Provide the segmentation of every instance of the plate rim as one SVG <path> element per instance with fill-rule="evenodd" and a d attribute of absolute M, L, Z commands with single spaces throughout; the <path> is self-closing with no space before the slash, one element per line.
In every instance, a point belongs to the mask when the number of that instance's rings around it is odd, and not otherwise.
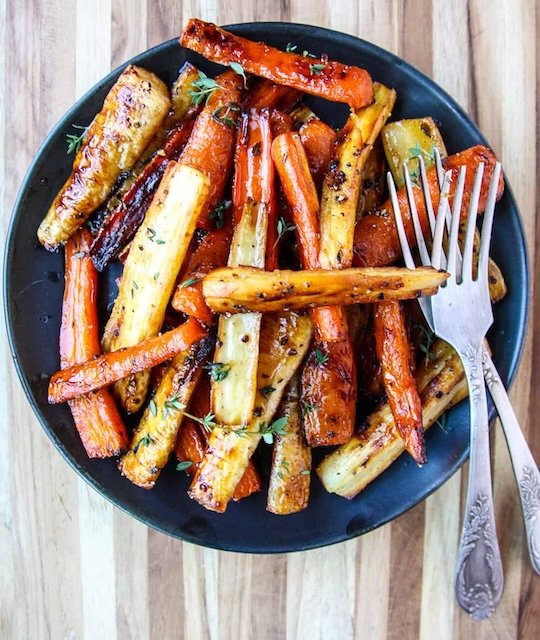
<path fill-rule="evenodd" d="M 15 343 L 13 322 L 10 312 L 10 301 L 9 286 L 11 271 L 14 229 L 21 214 L 21 204 L 42 155 L 52 139 L 65 127 L 65 121 L 89 98 L 97 91 L 115 80 L 127 66 L 175 45 L 180 48 L 178 38 L 172 38 L 139 53 L 117 66 L 93 85 L 63 113 L 48 132 L 35 152 L 18 190 L 12 206 L 4 243 L 3 276 L 3 303 L 9 350 L 21 385 L 34 414 L 50 441 L 72 469 L 106 500 L 122 511 L 145 525 L 174 538 L 216 550 L 241 553 L 264 554 L 291 553 L 329 546 L 359 537 L 399 517 L 428 498 L 462 467 L 469 455 L 468 447 L 453 464 L 451 469 L 437 479 L 423 496 L 396 514 L 392 514 L 357 532 L 338 534 L 322 543 L 318 542 L 287 548 L 266 543 L 258 549 L 203 542 L 195 535 L 188 532 L 173 531 L 155 520 L 149 521 L 141 511 L 135 511 L 128 505 L 124 505 L 118 498 L 107 493 L 105 488 L 69 453 L 61 440 L 50 428 L 41 411 L 30 387 L 28 378 L 21 365 Z M 455 99 L 444 89 L 416 67 L 393 53 L 363 38 L 324 27 L 303 23 L 272 21 L 255 21 L 222 25 L 227 29 L 258 30 L 265 27 L 274 30 L 287 26 L 303 31 L 308 35 L 320 33 L 337 40 L 345 41 L 354 46 L 359 41 L 379 57 L 416 75 L 422 84 L 436 88 L 439 95 L 457 116 L 468 121 L 481 141 L 491 148 L 487 140 L 477 125 Z M 531 291 L 530 260 L 521 213 L 510 185 L 506 181 L 505 188 L 512 202 L 519 230 L 520 247 L 524 258 L 521 268 L 525 293 L 519 309 L 519 343 L 509 359 L 506 386 L 509 390 L 515 378 L 524 351 L 530 316 L 530 295 Z M 497 415 L 490 402 L 490 421 Z"/>

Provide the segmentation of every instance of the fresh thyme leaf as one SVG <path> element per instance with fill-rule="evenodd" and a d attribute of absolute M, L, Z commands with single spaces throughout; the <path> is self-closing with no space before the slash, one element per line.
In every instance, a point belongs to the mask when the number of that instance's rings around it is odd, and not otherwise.
<path fill-rule="evenodd" d="M 308 67 L 310 68 L 310 72 L 315 75 L 321 75 L 322 71 L 326 68 L 326 64 L 312 64 Z"/>
<path fill-rule="evenodd" d="M 160 239 L 155 240 L 156 244 L 161 245 L 165 244 L 165 241 Z"/>
<path fill-rule="evenodd" d="M 315 411 L 317 407 L 316 406 L 309 403 L 304 400 L 301 400 L 300 405 L 301 412 L 302 416 L 309 415 Z"/>
<path fill-rule="evenodd" d="M 310 475 L 310 473 L 311 473 L 309 469 L 302 469 L 304 470 L 300 471 L 300 475 L 307 476 L 305 475 Z"/>
<path fill-rule="evenodd" d="M 219 426 L 214 422 L 215 415 L 209 412 L 201 419 L 196 419 L 203 427 L 207 432 L 211 432 L 213 428 Z M 191 415 L 190 417 L 194 418 Z"/>
<path fill-rule="evenodd" d="M 442 430 L 446 432 L 447 419 L 448 415 L 445 411 L 439 418 L 436 422 L 436 423 Z"/>
<path fill-rule="evenodd" d="M 276 388 L 270 385 L 264 386 L 261 390 L 262 395 L 266 398 L 272 393 L 276 390 Z"/>
<path fill-rule="evenodd" d="M 148 233 L 149 237 L 150 240 L 153 241 L 156 235 L 156 231 L 152 228 L 148 227 L 146 227 L 146 232 Z"/>
<path fill-rule="evenodd" d="M 436 356 L 432 353 L 432 349 L 437 337 L 428 327 L 422 324 L 416 323 L 412 326 L 419 331 L 420 335 L 420 341 L 418 347 L 420 351 L 424 354 L 426 364 L 429 360 L 433 360 Z"/>
<path fill-rule="evenodd" d="M 164 403 L 163 411 L 162 412 L 163 418 L 167 418 L 168 416 L 173 414 L 177 411 L 183 411 L 186 407 L 185 403 L 180 402 L 179 397 L 176 393 L 167 399 Z"/>
<path fill-rule="evenodd" d="M 297 47 L 297 45 L 293 45 L 292 43 L 288 42 L 286 46 L 286 52 L 292 52 L 296 51 Z"/>
<path fill-rule="evenodd" d="M 228 64 L 232 70 L 243 78 L 244 86 L 245 89 L 247 89 L 247 79 L 244 70 L 240 64 L 236 62 L 232 62 Z"/>
<path fill-rule="evenodd" d="M 156 272 L 153 277 L 154 280 L 157 280 L 159 278 L 160 272 Z"/>
<path fill-rule="evenodd" d="M 277 419 L 269 425 L 264 422 L 260 422 L 258 433 L 261 434 L 263 439 L 266 444 L 272 444 L 274 440 L 274 436 L 277 435 L 283 436 L 287 434 L 285 427 L 288 421 L 288 416 L 284 416 Z"/>
<path fill-rule="evenodd" d="M 288 224 L 284 217 L 280 217 L 277 222 L 277 236 L 276 240 L 274 244 L 274 249 L 279 243 L 282 237 L 288 232 L 294 231 L 296 228 L 294 224 L 289 223 Z"/>
<path fill-rule="evenodd" d="M 154 438 L 148 433 L 141 437 L 137 443 L 134 448 L 134 454 L 137 454 L 138 451 L 141 446 L 149 446 L 150 444 L 155 442 Z"/>
<path fill-rule="evenodd" d="M 70 125 L 74 128 L 82 130 L 81 135 L 70 134 L 66 134 L 67 146 L 67 154 L 76 153 L 78 152 L 82 144 L 87 128 L 87 127 L 79 125 L 74 124 Z"/>
<path fill-rule="evenodd" d="M 190 460 L 184 460 L 179 462 L 176 466 L 176 470 L 179 471 L 184 471 L 190 468 L 193 464 L 194 463 Z"/>
<path fill-rule="evenodd" d="M 303 57 L 316 58 L 317 56 L 308 52 L 307 50 L 303 50 L 302 55 Z"/>
<path fill-rule="evenodd" d="M 155 416 L 157 415 L 157 408 L 154 400 L 152 398 L 149 403 L 149 409 L 152 415 Z"/>
<path fill-rule="evenodd" d="M 316 348 L 315 352 L 315 356 L 317 363 L 317 365 L 321 366 L 325 364 L 328 360 L 330 356 L 319 348 Z"/>
<path fill-rule="evenodd" d="M 240 106 L 234 102 L 230 102 L 227 106 L 223 105 L 217 109 L 213 112 L 212 116 L 214 120 L 231 128 L 235 126 L 235 122 L 231 116 L 234 113 L 240 111 Z"/>
<path fill-rule="evenodd" d="M 414 158 L 419 158 L 422 154 L 422 149 L 419 142 L 417 140 L 414 147 L 410 148 L 409 151 L 410 155 Z"/>
<path fill-rule="evenodd" d="M 135 281 L 133 281 L 133 287 L 138 290 L 139 288 L 138 283 Z"/>
<path fill-rule="evenodd" d="M 180 288 L 186 288 L 195 284 L 196 284 L 201 281 L 201 278 L 193 277 L 186 280 L 180 284 Z"/>
<path fill-rule="evenodd" d="M 212 380 L 216 382 L 220 382 L 226 378 L 231 368 L 231 364 L 226 364 L 219 362 L 205 364 L 204 368 L 210 372 L 209 374 Z"/>
<path fill-rule="evenodd" d="M 208 78 L 205 73 L 199 70 L 199 78 L 192 82 L 192 89 L 188 90 L 188 95 L 191 97 L 193 105 L 198 106 L 207 102 L 210 97 L 215 91 L 222 87 L 212 78 Z"/>
<path fill-rule="evenodd" d="M 216 228 L 219 229 L 223 228 L 225 221 L 225 214 L 227 210 L 230 206 L 232 202 L 231 200 L 222 200 L 216 204 L 209 216 L 209 218 L 214 220 Z"/>

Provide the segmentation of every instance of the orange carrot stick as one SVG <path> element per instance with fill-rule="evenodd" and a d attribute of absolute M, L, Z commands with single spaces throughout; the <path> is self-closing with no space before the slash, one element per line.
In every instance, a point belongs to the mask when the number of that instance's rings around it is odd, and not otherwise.
<path fill-rule="evenodd" d="M 240 64 L 245 71 L 294 88 L 335 102 L 344 102 L 356 109 L 370 104 L 373 98 L 373 89 L 370 75 L 366 70 L 329 60 L 325 57 L 319 59 L 294 53 L 289 53 L 237 36 L 214 25 L 197 19 L 190 19 L 187 24 L 180 38 L 180 44 L 215 62 L 226 65 L 232 62 Z"/>
<path fill-rule="evenodd" d="M 253 108 L 258 109 L 268 108 L 269 109 L 278 109 L 281 111 L 289 111 L 300 100 L 302 96 L 301 92 L 286 86 L 277 84 L 265 79 L 260 79 L 249 92 L 244 102 L 243 106 L 247 109 Z"/>
<path fill-rule="evenodd" d="M 424 464 L 427 460 L 423 433 L 422 410 L 421 401 L 411 367 L 411 351 L 406 329 L 403 311 L 398 301 L 386 301 L 377 304 L 374 313 L 374 324 L 376 351 L 382 367 L 384 385 L 397 430 L 403 442 L 406 449 L 418 464 Z"/>
<path fill-rule="evenodd" d="M 92 237 L 88 230 L 83 227 L 65 243 L 65 283 L 60 334 L 60 360 L 62 369 L 87 361 L 100 354 L 96 300 L 97 282 L 97 272 L 89 255 Z M 107 389 L 103 389 L 70 401 L 69 404 L 76 427 L 88 456 L 102 458 L 116 455 L 127 447 L 128 441 L 126 430 L 113 397 Z"/>
<path fill-rule="evenodd" d="M 320 190 L 323 180 L 334 154 L 337 134 L 335 130 L 318 118 L 313 118 L 300 127 L 299 133 L 302 144 L 304 148 L 313 180 L 318 190 Z"/>
<path fill-rule="evenodd" d="M 231 225 L 228 221 L 222 228 L 209 231 L 191 256 L 179 279 L 179 283 L 172 301 L 172 305 L 174 309 L 198 320 L 207 326 L 211 325 L 213 321 L 213 316 L 205 301 L 200 280 L 212 270 L 226 265 L 229 252 L 232 230 Z"/>
<path fill-rule="evenodd" d="M 64 402 L 111 384 L 132 374 L 149 369 L 169 359 L 181 351 L 189 349 L 191 345 L 205 335 L 204 331 L 195 319 L 190 318 L 187 322 L 172 330 L 161 335 L 150 338 L 136 345 L 108 353 L 83 363 L 71 366 L 55 373 L 49 383 L 49 403 L 54 404 Z"/>
<path fill-rule="evenodd" d="M 287 133 L 277 137 L 272 146 L 272 155 L 296 228 L 302 265 L 304 269 L 320 269 L 319 255 L 320 245 L 318 216 L 319 202 L 306 157 L 299 135 L 295 133 Z M 311 312 L 319 339 L 327 341 L 342 340 L 346 338 L 347 332 L 345 317 L 341 308 L 332 306 L 315 308 Z"/>
<path fill-rule="evenodd" d="M 398 260 L 402 255 L 394 219 L 391 201 L 387 200 L 380 208 L 384 215 L 377 212 L 364 216 L 355 227 L 354 248 L 354 266 L 387 266 Z M 462 206 L 462 212 L 467 211 L 472 191 L 474 175 L 479 163 L 484 162 L 484 173 L 478 211 L 483 212 L 486 204 L 489 185 L 496 160 L 495 154 L 485 146 L 479 145 L 462 151 L 443 160 L 444 169 L 452 171 L 451 197 L 454 191 L 459 168 L 463 165 L 467 167 Z M 398 199 L 408 240 L 412 248 L 417 245 L 407 200 L 406 191 L 404 187 L 398 191 Z M 422 228 L 425 233 L 428 228 L 428 220 L 421 188 L 413 186 L 414 197 Z M 439 198 L 439 190 L 436 171 L 433 166 L 427 173 L 428 182 L 435 212 Z M 497 198 L 501 198 L 504 188 L 504 180 L 501 174 Z"/>
<path fill-rule="evenodd" d="M 236 129 L 235 124 L 240 108 L 238 104 L 241 96 L 242 78 L 232 71 L 228 71 L 216 77 L 216 82 L 221 88 L 214 91 L 209 98 L 204 108 L 197 118 L 190 137 L 179 159 L 179 163 L 190 166 L 203 172 L 210 179 L 210 195 L 208 204 L 199 219 L 198 226 L 205 229 L 209 229 L 213 227 L 212 221 L 209 217 L 214 207 L 223 197 L 224 192 L 232 167 Z"/>

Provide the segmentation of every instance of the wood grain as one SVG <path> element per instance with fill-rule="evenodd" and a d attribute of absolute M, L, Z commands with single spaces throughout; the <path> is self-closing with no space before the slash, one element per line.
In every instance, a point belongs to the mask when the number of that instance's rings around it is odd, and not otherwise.
<path fill-rule="evenodd" d="M 455 606 L 452 590 L 453 570 L 459 536 L 466 471 L 457 474 L 429 499 L 393 523 L 345 544 L 309 552 L 272 556 L 229 554 L 182 543 L 150 529 L 111 506 L 75 476 L 43 433 L 24 398 L 4 339 L 0 377 L 4 409 L 0 423 L 0 582 L 0 638 L 5 639 L 170 639 L 361 640 L 521 638 L 526 640 L 540 637 L 540 582 L 528 565 L 514 482 L 501 430 L 495 429 L 493 446 L 495 502 L 506 580 L 503 601 L 492 619 L 480 624 L 468 618 Z M 116 65 L 148 47 L 177 36 L 186 18 L 197 16 L 224 24 L 255 20 L 293 21 L 325 26 L 360 36 L 405 58 L 447 89 L 474 118 L 502 160 L 521 210 L 533 272 L 530 329 L 520 369 L 512 391 L 513 402 L 536 457 L 540 459 L 540 430 L 535 428 L 540 410 L 540 394 L 531 392 L 534 372 L 540 371 L 539 257 L 535 250 L 540 238 L 537 222 L 539 68 L 537 9 L 534 0 L 362 0 L 263 1 L 187 0 L 47 0 L 37 3 L 0 0 L 0 195 L 3 236 L 20 182 L 41 140 L 73 101 Z"/>

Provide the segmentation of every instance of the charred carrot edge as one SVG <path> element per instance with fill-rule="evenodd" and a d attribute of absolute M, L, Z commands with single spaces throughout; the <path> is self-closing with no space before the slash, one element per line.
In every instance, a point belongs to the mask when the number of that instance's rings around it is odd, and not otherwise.
<path fill-rule="evenodd" d="M 387 214 L 382 216 L 377 212 L 364 216 L 357 224 L 355 230 L 354 255 L 354 266 L 385 266 L 391 264 L 400 258 L 402 254 L 394 220 L 392 204 L 388 199 L 379 209 Z M 496 156 L 491 150 L 480 144 L 443 159 L 444 169 L 453 171 L 450 192 L 452 198 L 459 169 L 462 165 L 467 167 L 463 198 L 462 211 L 467 211 L 471 194 L 475 171 L 479 163 L 484 162 L 484 174 L 479 203 L 479 212 L 483 212 L 487 201 L 487 195 L 492 174 L 496 161 Z M 407 236 L 411 247 L 417 246 L 405 189 L 400 189 L 397 194 Z M 425 233 L 428 228 L 427 214 L 421 189 L 413 185 L 413 191 L 422 229 Z M 427 171 L 429 187 L 435 210 L 439 197 L 439 190 L 435 167 Z M 501 198 L 504 188 L 504 180 L 501 173 L 497 198 Z"/>
<path fill-rule="evenodd" d="M 299 131 L 300 138 L 305 151 L 312 178 L 318 190 L 321 187 L 325 174 L 334 155 L 335 146 L 337 135 L 336 131 L 331 127 L 318 118 L 313 118 L 302 125 Z"/>
<path fill-rule="evenodd" d="M 86 228 L 82 228 L 67 241 L 65 247 L 65 283 L 60 334 L 60 359 L 62 369 L 87 361 L 100 354 L 96 300 L 97 282 L 97 273 L 88 254 L 92 239 L 90 232 Z M 128 440 L 126 430 L 114 400 L 108 389 L 101 389 L 95 393 L 72 400 L 69 404 L 75 424 L 84 447 L 89 457 L 106 457 L 115 455 L 127 448 Z"/>
<path fill-rule="evenodd" d="M 370 75 L 366 70 L 333 61 L 305 56 L 299 54 L 286 52 L 237 36 L 214 25 L 197 19 L 190 19 L 187 24 L 180 38 L 180 44 L 202 55 L 207 59 L 226 65 L 236 61 L 247 72 L 335 102 L 344 102 L 356 109 L 370 104 L 373 98 L 373 88 Z"/>
<path fill-rule="evenodd" d="M 196 423 L 190 419 L 186 418 L 179 432 L 175 448 L 176 457 L 180 461 L 191 461 L 192 465 L 185 470 L 188 475 L 193 475 L 204 456 L 209 434 Z M 260 490 L 262 485 L 260 475 L 252 461 L 250 460 L 245 472 L 237 486 L 233 495 L 233 500 L 237 501 Z M 205 416 L 210 410 L 210 389 L 207 377 L 202 377 L 199 381 L 189 408 L 189 412 L 198 416 Z"/>
<path fill-rule="evenodd" d="M 290 132 L 277 136 L 272 145 L 272 155 L 296 228 L 302 264 L 305 269 L 320 269 L 319 255 L 320 243 L 318 217 L 319 202 L 315 186 L 312 180 L 305 152 L 298 134 Z M 347 333 L 346 322 L 342 309 L 333 307 L 322 307 L 312 311 L 312 316 L 319 339 L 329 341 L 346 339 Z"/>
<path fill-rule="evenodd" d="M 172 357 L 181 351 L 187 350 L 196 341 L 203 337 L 205 333 L 198 322 L 190 317 L 187 322 L 176 328 L 163 334 L 143 341 L 136 345 L 108 353 L 84 363 L 72 366 L 55 373 L 49 383 L 49 403 L 54 404 L 64 402 L 111 384 L 132 374 L 149 369 Z"/>
<path fill-rule="evenodd" d="M 132 239 L 143 220 L 162 177 L 170 161 L 178 158 L 188 139 L 193 127 L 193 121 L 189 120 L 181 124 L 169 134 L 161 153 L 154 155 L 129 189 L 123 196 L 119 204 L 101 227 L 91 247 L 91 254 L 94 264 L 99 271 L 103 270 L 109 262 L 116 258 L 126 244 Z"/>
<path fill-rule="evenodd" d="M 384 385 L 396 427 L 406 449 L 418 465 L 427 462 L 422 417 L 422 407 L 419 393 L 411 368 L 411 350 L 408 338 L 403 311 L 399 301 L 386 301 L 377 304 L 374 313 L 374 327 L 376 351 L 382 367 Z"/>
<path fill-rule="evenodd" d="M 213 323 L 213 316 L 211 311 L 208 307 L 202 293 L 202 284 L 200 280 L 214 269 L 224 266 L 227 262 L 232 231 L 230 223 L 226 223 L 222 228 L 213 230 L 208 233 L 191 255 L 186 267 L 181 274 L 172 302 L 172 307 L 177 311 L 185 314 L 190 317 L 194 317 L 208 327 Z"/>
<path fill-rule="evenodd" d="M 260 79 L 249 92 L 243 104 L 244 108 L 249 109 L 251 108 L 260 109 L 266 108 L 271 109 L 277 109 L 281 111 L 288 111 L 301 100 L 302 93 L 296 90 L 286 86 L 277 84 L 265 79 Z"/>
<path fill-rule="evenodd" d="M 180 157 L 179 162 L 199 170 L 209 178 L 210 184 L 209 203 L 199 218 L 198 227 L 206 229 L 212 229 L 214 225 L 210 217 L 213 208 L 223 197 L 224 191 L 232 169 L 234 148 L 236 133 L 236 122 L 240 108 L 238 104 L 241 96 L 242 78 L 232 71 L 228 71 L 216 77 L 216 81 L 220 88 L 212 93 L 203 109 L 196 120 L 190 137 Z"/>

